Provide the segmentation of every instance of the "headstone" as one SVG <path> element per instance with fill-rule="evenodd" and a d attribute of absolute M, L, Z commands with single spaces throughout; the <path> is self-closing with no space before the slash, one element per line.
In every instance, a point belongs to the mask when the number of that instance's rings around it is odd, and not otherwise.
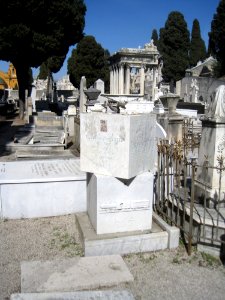
<path fill-rule="evenodd" d="M 66 116 L 68 120 L 67 123 L 67 127 L 69 128 L 67 128 L 69 136 L 72 137 L 74 143 L 75 129 L 75 118 L 77 113 L 75 105 L 69 105 Z"/>
<path fill-rule="evenodd" d="M 95 81 L 94 86 L 94 88 L 100 90 L 102 95 L 103 93 L 104 95 L 105 91 L 104 81 L 100 80 L 102 79 L 97 79 L 99 80 Z"/>
<path fill-rule="evenodd" d="M 32 102 L 33 112 L 36 112 L 36 107 L 35 102 L 37 97 L 36 92 L 36 86 L 34 85 L 32 85 L 32 89 L 31 94 Z"/>
<path fill-rule="evenodd" d="M 33 98 L 29 97 L 27 99 L 27 112 L 26 110 L 27 116 L 27 123 L 30 123 L 30 121 L 32 114 L 32 109 L 33 111 L 32 106 L 32 99 Z"/>
<path fill-rule="evenodd" d="M 139 174 L 153 169 L 155 161 L 156 149 L 155 137 L 156 119 L 154 114 L 121 115 L 119 114 L 92 113 L 88 114 L 81 114 L 80 120 L 81 124 L 81 170 L 92 173 L 117 177 L 125 179 L 129 179 Z"/>
<path fill-rule="evenodd" d="M 219 171 L 215 168 L 206 168 L 206 160 L 207 159 L 207 164 L 212 167 L 219 167 L 219 159 L 223 158 L 224 160 L 225 154 L 225 86 L 222 85 L 215 90 L 214 97 L 212 104 L 208 113 L 202 120 L 202 134 L 200 144 L 198 163 L 201 166 L 205 166 L 202 168 L 198 168 L 197 174 L 196 193 L 199 197 L 203 196 L 206 190 L 206 198 L 213 200 L 216 206 L 217 201 L 223 199 L 219 199 Z M 224 198 L 225 188 L 225 174 L 223 170 L 221 180 L 221 198 L 225 199 Z"/>
<path fill-rule="evenodd" d="M 80 113 L 86 112 L 86 107 L 85 105 L 87 101 L 87 98 L 84 92 L 87 88 L 86 87 L 86 80 L 85 76 L 83 76 L 81 77 L 80 86 L 80 94 L 79 103 Z"/>

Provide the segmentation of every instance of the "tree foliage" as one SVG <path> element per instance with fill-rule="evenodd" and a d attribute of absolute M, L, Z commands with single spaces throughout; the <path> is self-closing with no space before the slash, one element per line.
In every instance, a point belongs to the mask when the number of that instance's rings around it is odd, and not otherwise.
<path fill-rule="evenodd" d="M 40 67 L 39 72 L 38 78 L 41 79 L 47 79 L 47 77 L 52 75 L 52 73 L 55 73 L 59 71 L 65 59 L 65 56 L 53 56 L 46 61 L 42 63 Z"/>
<path fill-rule="evenodd" d="M 190 60 L 190 66 L 195 66 L 199 60 L 200 61 L 201 61 L 205 59 L 207 55 L 206 50 L 205 43 L 201 37 L 200 27 L 199 22 L 196 18 L 193 22 L 192 30 L 191 34 L 190 53 L 189 52 Z"/>
<path fill-rule="evenodd" d="M 97 43 L 93 36 L 85 36 L 77 45 L 76 49 L 73 49 L 71 56 L 68 60 L 68 73 L 70 77 L 70 80 L 75 87 L 79 87 L 81 77 L 84 76 L 86 77 L 87 87 L 89 87 L 94 84 L 95 81 L 99 79 L 103 80 L 107 91 L 109 84 L 109 64 L 108 66 L 109 51 L 103 48 L 101 44 Z"/>
<path fill-rule="evenodd" d="M 43 62 L 40 67 L 39 72 L 38 79 L 45 80 L 46 80 L 49 74 L 49 72 L 48 67 L 46 62 Z"/>
<path fill-rule="evenodd" d="M 174 11 L 169 14 L 169 15 L 164 28 L 160 28 L 160 36 L 158 46 L 161 56 L 162 54 L 163 62 L 162 74 L 164 80 L 174 86 L 176 81 L 177 81 L 184 77 L 186 68 L 189 66 L 189 51 L 190 43 L 189 32 L 187 28 L 187 24 L 183 16 L 180 12 Z"/>
<path fill-rule="evenodd" d="M 216 13 L 214 15 L 213 19 L 211 23 L 211 31 L 209 34 L 209 42 L 208 53 L 212 55 L 217 59 L 218 63 L 215 69 L 216 72 L 218 77 L 224 75 L 225 73 L 225 0 L 221 0 L 218 5 Z"/>
<path fill-rule="evenodd" d="M 22 108 L 21 112 L 23 113 L 25 97 L 25 89 L 28 87 L 29 67 L 38 67 L 49 58 L 54 56 L 61 57 L 65 57 L 70 46 L 75 44 L 81 39 L 84 26 L 84 16 L 86 11 L 86 7 L 83 0 L 28 0 L 0 0 L 1 11 L 3 12 L 0 19 L 0 59 L 12 62 L 16 69 L 19 86 L 19 91 L 20 103 Z"/>
<path fill-rule="evenodd" d="M 156 29 L 153 29 L 152 32 L 151 40 L 153 40 L 155 46 L 159 45 L 158 44 L 158 33 Z"/>

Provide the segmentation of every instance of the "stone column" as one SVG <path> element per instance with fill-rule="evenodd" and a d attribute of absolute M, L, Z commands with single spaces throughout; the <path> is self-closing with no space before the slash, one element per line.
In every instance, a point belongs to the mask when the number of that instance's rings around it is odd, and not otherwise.
<path fill-rule="evenodd" d="M 130 65 L 127 64 L 126 66 L 126 70 L 125 85 L 125 94 L 130 94 Z"/>
<path fill-rule="evenodd" d="M 140 71 L 140 94 L 143 95 L 144 95 L 144 89 L 145 75 L 144 65 L 142 65 Z"/>
<path fill-rule="evenodd" d="M 119 94 L 122 95 L 124 94 L 124 64 L 121 64 L 119 68 Z"/>
<path fill-rule="evenodd" d="M 116 69 L 116 89 L 115 94 L 119 94 L 119 68 L 117 64 Z"/>
<path fill-rule="evenodd" d="M 116 67 L 114 64 L 113 69 L 113 94 L 116 94 Z"/>
<path fill-rule="evenodd" d="M 114 75 L 113 71 L 113 67 L 110 67 L 110 94 L 113 94 L 113 83 L 114 85 L 113 79 Z"/>
<path fill-rule="evenodd" d="M 155 98 L 155 94 L 156 82 L 156 67 L 153 67 L 153 76 L 152 91 L 152 99 L 154 102 Z"/>

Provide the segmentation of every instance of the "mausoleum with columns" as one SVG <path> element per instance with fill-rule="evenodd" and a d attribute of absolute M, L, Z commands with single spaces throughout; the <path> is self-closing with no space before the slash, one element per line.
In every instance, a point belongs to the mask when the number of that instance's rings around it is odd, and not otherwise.
<path fill-rule="evenodd" d="M 150 98 L 154 99 L 155 92 L 157 85 L 161 80 L 161 65 L 159 62 L 159 53 L 156 46 L 152 42 L 145 44 L 144 48 L 123 48 L 121 49 L 110 57 L 110 95 L 125 95 L 136 94 L 142 96 L 146 94 L 150 94 Z"/>

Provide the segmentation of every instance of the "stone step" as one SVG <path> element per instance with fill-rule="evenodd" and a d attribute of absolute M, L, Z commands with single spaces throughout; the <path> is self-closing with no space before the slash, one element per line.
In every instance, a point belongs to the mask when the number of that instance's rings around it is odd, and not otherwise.
<path fill-rule="evenodd" d="M 124 261 L 120 255 L 108 255 L 106 256 L 84 257 L 79 257 L 63 260 L 47 261 L 43 262 L 39 261 L 25 262 L 21 262 L 21 293 L 63 292 L 96 289 L 103 287 L 108 287 L 135 280 L 126 265 Z"/>
<path fill-rule="evenodd" d="M 131 292 L 130 292 L 126 290 L 117 291 L 113 290 L 105 290 L 103 291 L 83 291 L 75 292 L 53 293 L 35 293 L 19 294 L 15 294 L 11 295 L 10 300 L 108 300 L 134 300 L 134 297 Z"/>
<path fill-rule="evenodd" d="M 26 150 L 17 150 L 16 152 L 16 156 L 18 159 L 35 158 L 35 159 L 40 158 L 50 158 L 61 157 L 70 158 L 74 158 L 74 156 L 71 152 L 70 150 L 48 150 L 36 150 L 28 149 Z"/>

